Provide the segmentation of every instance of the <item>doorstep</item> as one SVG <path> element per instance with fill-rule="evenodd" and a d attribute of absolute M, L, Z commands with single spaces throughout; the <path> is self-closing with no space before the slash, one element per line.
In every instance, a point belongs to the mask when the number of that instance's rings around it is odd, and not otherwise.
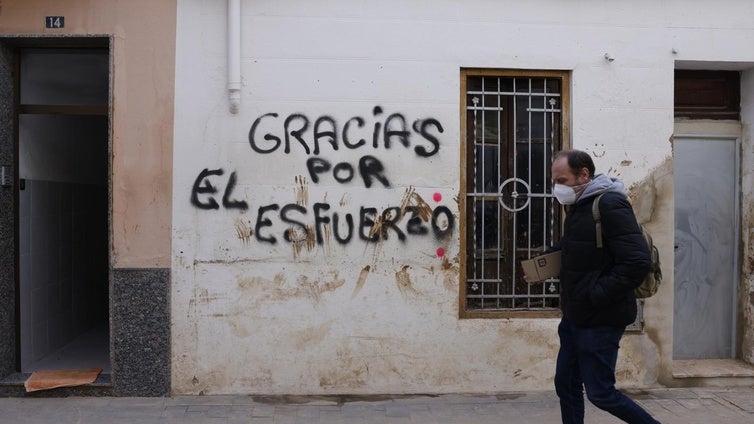
<path fill-rule="evenodd" d="M 672 364 L 672 372 L 673 378 L 679 379 L 696 378 L 711 378 L 750 377 L 754 377 L 754 365 L 746 363 L 740 360 L 732 359 L 702 359 L 698 360 L 674 360 Z"/>
<path fill-rule="evenodd" d="M 13 373 L 0 380 L 0 397 L 55 397 L 88 396 L 92 397 L 99 396 L 114 396 L 111 374 L 100 373 L 96 380 L 92 383 L 78 386 L 68 387 L 63 387 L 47 390 L 42 390 L 34 392 L 26 392 L 24 383 L 31 375 L 31 373 Z"/>

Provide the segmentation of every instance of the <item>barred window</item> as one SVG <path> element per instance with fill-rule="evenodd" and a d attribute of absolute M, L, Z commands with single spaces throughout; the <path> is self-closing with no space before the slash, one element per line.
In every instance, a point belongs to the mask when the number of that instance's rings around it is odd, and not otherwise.
<path fill-rule="evenodd" d="M 530 285 L 523 278 L 520 261 L 538 255 L 559 238 L 560 208 L 552 196 L 550 169 L 553 157 L 568 139 L 568 73 L 559 71 L 502 71 L 465 69 L 461 71 L 463 145 L 462 149 L 461 214 L 462 260 L 461 317 L 504 316 L 557 316 L 559 304 L 559 282 L 556 278 Z"/>

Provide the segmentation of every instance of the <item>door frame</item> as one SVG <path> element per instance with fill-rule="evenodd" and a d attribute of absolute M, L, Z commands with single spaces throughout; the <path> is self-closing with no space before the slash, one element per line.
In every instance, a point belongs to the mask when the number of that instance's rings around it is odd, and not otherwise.
<path fill-rule="evenodd" d="M 107 210 L 107 218 L 108 280 L 109 290 L 112 291 L 112 227 L 112 152 L 113 148 L 112 125 L 112 108 L 113 46 L 112 37 L 107 35 L 52 36 L 24 35 L 0 35 L 0 48 L 10 57 L 8 62 L 12 62 L 11 87 L 7 89 L 12 92 L 12 99 L 0 99 L 9 104 L 12 126 L 12 134 L 0 134 L 3 138 L 12 137 L 11 141 L 5 140 L 0 142 L 12 145 L 10 153 L 9 164 L 1 163 L 12 167 L 12 187 L 1 187 L 0 190 L 12 190 L 11 208 L 3 208 L 10 215 L 9 228 L 0 230 L 9 232 L 13 239 L 12 258 L 6 261 L 10 266 L 6 269 L 7 275 L 11 273 L 13 296 L 4 297 L 4 301 L 0 308 L 12 311 L 12 318 L 8 317 L 8 327 L 12 332 L 13 346 L 0 356 L 0 381 L 6 380 L 14 382 L 21 373 L 21 311 L 20 274 L 19 167 L 19 138 L 20 86 L 20 68 L 19 51 L 24 48 L 67 49 L 96 48 L 107 49 L 109 63 L 108 80 L 109 80 L 107 113 L 108 119 L 107 141 L 108 145 L 107 174 L 108 205 Z M 113 361 L 113 344 L 111 335 L 109 343 L 111 366 Z M 112 315 L 112 300 L 108 295 L 108 317 Z M 0 264 L 5 264 L 5 259 Z"/>

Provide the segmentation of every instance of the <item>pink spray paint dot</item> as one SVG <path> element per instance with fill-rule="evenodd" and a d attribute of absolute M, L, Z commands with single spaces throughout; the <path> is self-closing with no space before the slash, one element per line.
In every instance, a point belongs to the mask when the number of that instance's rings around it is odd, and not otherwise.
<path fill-rule="evenodd" d="M 438 257 L 442 258 L 445 254 L 445 249 L 441 247 L 439 248 L 438 248 L 436 252 Z"/>
<path fill-rule="evenodd" d="M 442 194 L 438 192 L 435 192 L 433 196 L 434 201 L 439 202 L 442 200 Z"/>

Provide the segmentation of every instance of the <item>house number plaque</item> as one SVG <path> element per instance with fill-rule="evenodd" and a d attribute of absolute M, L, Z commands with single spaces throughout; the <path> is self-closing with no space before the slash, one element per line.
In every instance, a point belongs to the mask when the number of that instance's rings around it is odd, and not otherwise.
<path fill-rule="evenodd" d="M 46 28 L 64 28 L 64 16 L 47 16 L 45 19 L 45 24 Z"/>

